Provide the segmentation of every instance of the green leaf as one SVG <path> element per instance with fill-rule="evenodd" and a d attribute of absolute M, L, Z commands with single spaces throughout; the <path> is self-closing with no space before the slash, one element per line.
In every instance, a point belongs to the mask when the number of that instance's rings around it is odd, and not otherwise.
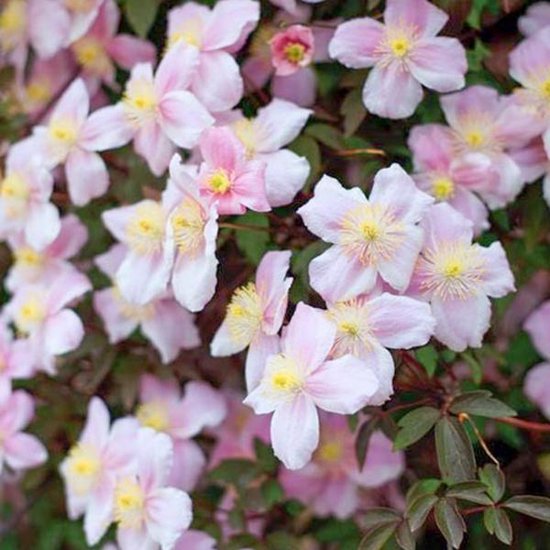
<path fill-rule="evenodd" d="M 267 246 L 270 238 L 268 231 L 264 232 L 243 229 L 236 231 L 236 242 L 239 249 L 251 264 L 258 265 L 261 259 L 267 250 Z M 264 214 L 253 212 L 248 212 L 238 218 L 238 222 L 246 225 L 264 228 L 269 228 L 269 222 L 268 217 Z"/>
<path fill-rule="evenodd" d="M 494 509 L 495 517 L 495 533 L 496 537 L 504 544 L 510 545 L 513 539 L 513 531 L 511 523 L 509 518 L 507 514 L 504 510 L 500 509 Z"/>
<path fill-rule="evenodd" d="M 472 374 L 472 378 L 475 384 L 479 386 L 481 384 L 483 377 L 483 368 L 481 364 L 472 354 L 464 352 L 461 356 L 466 362 L 470 369 Z"/>
<path fill-rule="evenodd" d="M 432 494 L 426 494 L 420 496 L 411 502 L 410 506 L 407 507 L 406 514 L 411 530 L 415 531 L 422 526 L 434 506 L 439 499 L 438 495 Z"/>
<path fill-rule="evenodd" d="M 283 531 L 276 531 L 276 532 L 269 534 L 266 539 L 267 545 L 267 550 L 286 550 L 299 547 L 299 541 L 293 536 Z"/>
<path fill-rule="evenodd" d="M 488 493 L 494 502 L 499 502 L 503 495 L 505 490 L 505 477 L 501 470 L 493 464 L 487 464 L 479 470 L 479 478 L 485 485 Z"/>
<path fill-rule="evenodd" d="M 458 499 L 485 505 L 490 505 L 494 503 L 486 494 L 487 487 L 484 483 L 477 481 L 468 481 L 466 482 L 462 482 L 454 485 L 447 490 L 445 494 L 448 497 L 458 498 Z"/>
<path fill-rule="evenodd" d="M 355 546 L 357 546 L 361 533 L 353 520 L 339 520 L 335 518 L 330 518 L 318 529 L 314 533 L 316 539 L 320 542 L 341 542 L 345 539 L 351 540 L 355 540 Z"/>
<path fill-rule="evenodd" d="M 319 179 L 321 167 L 321 153 L 320 148 L 316 140 L 309 136 L 305 135 L 301 135 L 292 142 L 288 147 L 292 151 L 298 155 L 306 158 L 310 166 L 310 173 L 307 181 L 303 190 L 307 190 L 313 183 Z"/>
<path fill-rule="evenodd" d="M 368 530 L 377 527 L 394 523 L 397 524 L 402 519 L 400 514 L 391 508 L 386 508 L 381 507 L 377 508 L 370 508 L 364 515 L 361 523 L 364 528 Z"/>
<path fill-rule="evenodd" d="M 381 550 L 392 536 L 396 530 L 398 524 L 392 524 L 390 525 L 382 525 L 369 531 L 361 541 L 358 550 Z"/>
<path fill-rule="evenodd" d="M 333 126 L 322 123 L 315 123 L 307 126 L 304 132 L 304 134 L 313 138 L 320 143 L 332 149 L 343 149 L 345 145 L 341 132 Z"/>
<path fill-rule="evenodd" d="M 495 507 L 491 507 L 484 510 L 483 515 L 483 520 L 485 527 L 489 534 L 493 535 L 495 531 Z"/>
<path fill-rule="evenodd" d="M 480 416 L 494 418 L 516 416 L 516 412 L 506 404 L 492 397 L 491 393 L 483 390 L 464 393 L 455 398 L 452 403 L 449 410 L 455 414 L 466 413 L 476 416 Z"/>
<path fill-rule="evenodd" d="M 524 495 L 520 496 L 516 496 L 509 499 L 503 504 L 504 507 L 540 520 L 550 523 L 550 499 L 542 496 L 535 496 Z"/>
<path fill-rule="evenodd" d="M 280 484 L 274 479 L 267 479 L 260 487 L 261 494 L 268 508 L 280 502 L 284 499 L 284 492 L 282 489 Z"/>
<path fill-rule="evenodd" d="M 440 470 L 444 480 L 450 483 L 456 483 L 475 479 L 475 459 L 472 444 L 464 428 L 455 417 L 444 417 L 437 422 L 435 430 L 435 437 L 437 457 Z"/>
<path fill-rule="evenodd" d="M 157 0 L 125 0 L 124 5 L 124 11 L 127 19 L 130 25 L 137 34 L 142 38 L 146 37 L 155 20 L 159 5 Z"/>
<path fill-rule="evenodd" d="M 440 417 L 440 411 L 432 407 L 424 406 L 413 410 L 406 414 L 397 422 L 400 429 L 394 441 L 394 450 L 400 450 L 405 448 L 416 442 L 426 435 L 432 428 Z"/>
<path fill-rule="evenodd" d="M 407 492 L 406 497 L 406 502 L 407 508 L 415 500 L 419 497 L 428 494 L 435 494 L 442 484 L 441 480 L 433 478 L 428 478 L 419 480 L 412 485 Z"/>
<path fill-rule="evenodd" d="M 209 473 L 209 478 L 214 481 L 218 481 L 242 487 L 244 487 L 258 475 L 258 471 L 256 468 L 256 464 L 250 460 L 240 459 L 230 459 L 222 462 L 222 463 Z"/>
<path fill-rule="evenodd" d="M 451 499 L 443 498 L 435 504 L 435 520 L 439 529 L 445 538 L 449 546 L 458 550 L 462 542 L 466 528 L 464 521 L 457 509 L 455 501 Z"/>
<path fill-rule="evenodd" d="M 404 550 L 415 550 L 416 544 L 413 536 L 411 530 L 407 521 L 403 521 L 399 526 L 395 534 L 396 540 L 399 546 Z"/>
<path fill-rule="evenodd" d="M 499 12 L 500 8 L 500 0 L 474 0 L 471 11 L 467 18 L 467 21 L 470 26 L 476 29 L 481 29 L 481 22 L 482 16 L 485 11 L 489 11 L 490 13 L 495 14 Z"/>
<path fill-rule="evenodd" d="M 362 470 L 364 465 L 370 439 L 372 435 L 378 426 L 378 417 L 374 416 L 363 422 L 358 432 L 355 443 L 355 452 L 359 470 Z"/>
<path fill-rule="evenodd" d="M 423 347 L 416 350 L 415 355 L 416 359 L 421 363 L 430 377 L 434 376 L 437 366 L 438 360 L 438 356 L 437 352 L 433 346 L 429 345 Z"/>
<path fill-rule="evenodd" d="M 340 111 L 344 118 L 343 124 L 344 130 L 344 135 L 347 137 L 352 136 L 357 130 L 366 117 L 367 113 L 362 100 L 362 88 L 355 88 L 347 94 L 342 103 Z"/>
<path fill-rule="evenodd" d="M 270 473 L 274 473 L 277 469 L 278 465 L 278 461 L 275 456 L 272 449 L 271 445 L 266 445 L 263 441 L 258 438 L 255 438 L 254 443 L 255 454 L 257 459 L 258 466 L 263 472 Z"/>

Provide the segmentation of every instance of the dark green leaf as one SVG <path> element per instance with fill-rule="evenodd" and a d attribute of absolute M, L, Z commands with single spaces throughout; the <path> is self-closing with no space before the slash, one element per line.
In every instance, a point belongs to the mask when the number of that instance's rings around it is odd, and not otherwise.
<path fill-rule="evenodd" d="M 415 531 L 423 525 L 433 507 L 439 499 L 438 495 L 430 494 L 425 494 L 412 501 L 406 512 L 406 516 L 408 520 L 411 530 Z"/>
<path fill-rule="evenodd" d="M 432 478 L 422 479 L 416 482 L 411 486 L 407 492 L 406 497 L 406 501 L 407 509 L 411 503 L 419 497 L 428 494 L 435 494 L 442 484 L 441 480 Z"/>
<path fill-rule="evenodd" d="M 479 386 L 481 384 L 483 376 L 483 368 L 480 362 L 474 356 L 466 352 L 462 354 L 462 357 L 466 362 L 470 368 L 472 374 L 472 378 L 475 384 Z"/>
<path fill-rule="evenodd" d="M 403 449 L 416 442 L 429 432 L 435 424 L 440 416 L 440 411 L 432 407 L 424 406 L 413 410 L 402 417 L 398 422 L 400 429 L 394 442 L 394 449 L 397 450 Z"/>
<path fill-rule="evenodd" d="M 320 143 L 332 149 L 342 149 L 346 146 L 341 133 L 337 128 L 330 125 L 322 123 L 309 124 L 304 132 L 304 134 L 313 138 Z"/>
<path fill-rule="evenodd" d="M 411 530 L 407 521 L 403 521 L 399 526 L 395 534 L 396 540 L 399 546 L 404 550 L 415 550 L 416 544 L 413 536 Z"/>
<path fill-rule="evenodd" d="M 269 534 L 266 539 L 267 545 L 267 550 L 287 550 L 299 547 L 299 541 L 293 536 L 283 531 L 276 531 L 276 532 Z"/>
<path fill-rule="evenodd" d="M 505 492 L 505 478 L 502 471 L 493 464 L 487 464 L 479 470 L 479 479 L 486 485 L 488 493 L 494 502 L 499 502 Z"/>
<path fill-rule="evenodd" d="M 503 543 L 509 545 L 511 544 L 513 537 L 513 531 L 511 523 L 509 518 L 507 514 L 504 510 L 500 509 L 494 509 L 495 515 L 495 519 L 494 523 L 495 527 L 495 531 L 494 533 L 499 540 Z"/>
<path fill-rule="evenodd" d="M 504 507 L 540 520 L 550 523 L 550 499 L 542 496 L 535 496 L 524 495 L 520 496 L 516 496 L 509 499 L 503 504 Z"/>
<path fill-rule="evenodd" d="M 158 4 L 157 0 L 125 0 L 124 5 L 124 9 L 126 17 L 130 25 L 139 36 L 144 37 L 147 35 L 156 17 L 159 4 Z"/>
<path fill-rule="evenodd" d="M 437 422 L 435 432 L 436 450 L 439 467 L 444 480 L 450 483 L 456 483 L 475 479 L 475 459 L 472 444 L 464 428 L 456 418 L 449 417 L 445 417 Z"/>
<path fill-rule="evenodd" d="M 236 242 L 239 249 L 252 264 L 257 265 L 260 261 L 266 251 L 269 240 L 269 232 L 243 229 L 236 231 Z M 238 218 L 238 223 L 261 228 L 269 228 L 269 220 L 265 214 L 254 212 L 248 212 Z"/>
<path fill-rule="evenodd" d="M 485 509 L 483 513 L 483 520 L 485 527 L 489 534 L 493 535 L 495 531 L 495 507 L 490 507 Z"/>
<path fill-rule="evenodd" d="M 304 188 L 306 190 L 315 182 L 319 179 L 321 167 L 321 152 L 317 141 L 311 137 L 306 135 L 301 135 L 287 147 L 298 155 L 306 158 L 310 166 L 310 171 L 308 179 Z"/>
<path fill-rule="evenodd" d="M 434 347 L 429 345 L 423 347 L 416 350 L 415 355 L 416 359 L 421 363 L 426 370 L 429 376 L 432 377 L 436 371 L 438 359 L 438 354 Z"/>
<path fill-rule="evenodd" d="M 263 499 L 268 507 L 270 507 L 280 502 L 284 499 L 284 493 L 279 483 L 274 479 L 268 479 L 261 485 L 260 489 Z"/>
<path fill-rule="evenodd" d="M 361 541 L 358 550 L 381 550 L 392 536 L 397 528 L 397 524 L 392 524 L 390 525 L 382 525 L 369 531 Z"/>
<path fill-rule="evenodd" d="M 477 416 L 481 416 L 493 418 L 515 416 L 517 413 L 507 405 L 491 396 L 490 392 L 482 391 L 474 391 L 465 393 L 455 398 L 451 404 L 450 411 L 457 415 L 462 412 Z"/>
<path fill-rule="evenodd" d="M 209 473 L 210 479 L 240 486 L 245 486 L 259 474 L 255 463 L 249 460 L 241 459 L 230 459 L 222 462 L 222 463 Z"/>
<path fill-rule="evenodd" d="M 466 526 L 460 514 L 457 509 L 456 504 L 452 499 L 443 498 L 438 501 L 435 506 L 435 518 L 437 526 L 445 538 L 449 546 L 456 549 L 460 547 L 466 530 Z"/>
<path fill-rule="evenodd" d="M 486 494 L 487 487 L 484 483 L 476 481 L 470 481 L 466 482 L 462 482 L 454 485 L 447 490 L 445 494 L 448 497 L 452 497 L 480 504 L 491 505 L 493 502 Z"/>
<path fill-rule="evenodd" d="M 398 524 L 401 519 L 401 514 L 390 508 L 373 508 L 368 510 L 364 515 L 361 523 L 365 529 L 369 530 L 373 528 L 392 523 Z"/>
<path fill-rule="evenodd" d="M 371 435 L 372 435 L 378 426 L 378 417 L 374 416 L 363 423 L 358 431 L 355 443 L 355 449 L 359 470 L 363 469 L 364 464 Z"/>
<path fill-rule="evenodd" d="M 344 99 L 340 111 L 344 118 L 344 135 L 348 137 L 354 134 L 365 118 L 367 113 L 362 100 L 362 88 L 355 88 L 348 93 Z"/>

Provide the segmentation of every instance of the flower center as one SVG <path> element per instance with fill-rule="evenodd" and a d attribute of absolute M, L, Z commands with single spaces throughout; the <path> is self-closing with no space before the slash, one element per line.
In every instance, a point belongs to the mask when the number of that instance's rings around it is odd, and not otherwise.
<path fill-rule="evenodd" d="M 434 180 L 432 184 L 432 193 L 435 198 L 441 201 L 446 200 L 450 198 L 454 195 L 454 185 L 453 181 L 449 178 L 445 177 L 439 177 Z"/>
<path fill-rule="evenodd" d="M 46 316 L 46 310 L 42 297 L 35 295 L 37 296 L 30 296 L 20 307 L 15 316 L 15 324 L 19 332 L 23 334 L 28 334 L 39 324 L 43 321 Z"/>
<path fill-rule="evenodd" d="M 396 57 L 401 58 L 405 57 L 411 49 L 412 45 L 410 41 L 406 37 L 402 36 L 403 37 L 398 37 L 391 39 L 389 43 L 391 48 L 392 52 Z"/>
<path fill-rule="evenodd" d="M 151 318 L 154 316 L 155 310 L 153 303 L 143 305 L 139 305 L 128 302 L 123 296 L 117 286 L 112 287 L 113 296 L 117 302 L 121 313 L 126 319 L 130 319 L 139 323 Z"/>
<path fill-rule="evenodd" d="M 254 335 L 259 328 L 263 317 L 262 305 L 254 283 L 251 282 L 235 290 L 230 303 L 227 308 L 227 312 L 226 319 L 229 333 L 234 342 L 245 345 L 250 343 Z"/>
<path fill-rule="evenodd" d="M 85 495 L 90 492 L 96 480 L 101 467 L 101 463 L 100 458 L 96 450 L 90 446 L 78 443 L 69 451 L 67 464 L 68 480 L 73 491 L 79 495 Z"/>
<path fill-rule="evenodd" d="M 148 121 L 155 116 L 157 104 L 157 100 L 155 95 L 153 83 L 148 80 L 143 79 L 135 81 L 130 81 L 127 86 L 123 99 L 123 104 L 126 116 L 131 123 L 138 127 L 143 125 Z"/>
<path fill-rule="evenodd" d="M 142 489 L 135 478 L 126 478 L 119 481 L 115 489 L 114 500 L 114 515 L 115 521 L 119 523 L 120 527 L 134 529 L 138 528 L 141 524 L 144 518 L 144 510 L 145 496 Z"/>
<path fill-rule="evenodd" d="M 165 215 L 162 206 L 158 203 L 151 201 L 146 201 L 136 207 L 135 213 L 129 222 L 126 230 L 130 247 L 139 254 L 149 254 L 155 252 L 161 247 L 164 236 L 165 228 Z"/>
<path fill-rule="evenodd" d="M 543 96 L 546 100 L 550 100 L 550 78 L 547 78 L 542 84 L 540 88 L 541 92 Z"/>
<path fill-rule="evenodd" d="M 378 225 L 375 220 L 367 220 L 361 225 L 360 230 L 364 237 L 368 241 L 374 241 L 380 237 L 380 229 Z"/>
<path fill-rule="evenodd" d="M 228 175 L 226 170 L 222 169 L 216 169 L 210 176 L 207 181 L 208 187 L 216 194 L 224 194 L 230 189 L 231 185 L 231 181 Z"/>
<path fill-rule="evenodd" d="M 141 404 L 136 411 L 136 416 L 141 425 L 148 427 L 160 432 L 163 432 L 167 430 L 169 426 L 169 421 L 168 412 L 166 406 L 160 402 L 152 401 L 152 402 Z"/>
<path fill-rule="evenodd" d="M 50 137 L 54 142 L 54 146 L 59 146 L 60 148 L 67 149 L 73 146 L 77 140 L 77 131 L 74 123 L 64 120 L 53 120 L 49 125 L 48 130 Z"/>
<path fill-rule="evenodd" d="M 110 61 L 101 42 L 91 37 L 85 37 L 74 43 L 72 47 L 76 58 L 79 64 L 89 71 L 98 74 L 102 74 L 109 70 L 111 66 Z"/>
<path fill-rule="evenodd" d="M 18 0 L 11 0 L 4 8 L 0 14 L 0 44 L 5 51 L 9 51 L 16 46 L 26 26 L 26 7 L 25 2 Z"/>
<path fill-rule="evenodd" d="M 481 131 L 477 130 L 473 130 L 465 134 L 465 140 L 470 147 L 475 148 L 479 148 L 483 145 L 485 141 L 485 137 Z"/>
<path fill-rule="evenodd" d="M 347 302 L 340 302 L 329 308 L 328 313 L 328 317 L 336 325 L 338 330 L 332 352 L 337 357 L 350 353 L 356 355 L 366 348 L 370 350 L 371 344 L 371 329 L 368 318 L 368 306 L 356 300 L 352 300 Z"/>
<path fill-rule="evenodd" d="M 26 89 L 26 95 L 28 99 L 35 103 L 41 103 L 46 101 L 51 98 L 51 91 L 48 85 L 43 82 L 38 82 L 36 81 L 29 84 Z"/>
<path fill-rule="evenodd" d="M 295 361 L 283 354 L 279 354 L 271 357 L 266 367 L 265 375 L 267 383 L 268 391 L 274 392 L 280 396 L 285 396 L 289 397 L 301 391 L 304 385 L 304 380 L 296 365 Z"/>
<path fill-rule="evenodd" d="M 30 196 L 30 190 L 25 180 L 21 176 L 16 173 L 12 173 L 1 181 L 0 188 L 0 196 L 5 199 L 14 199 L 24 201 Z"/>
<path fill-rule="evenodd" d="M 455 279 L 461 276 L 464 272 L 464 265 L 460 258 L 451 257 L 446 262 L 443 267 L 443 274 L 446 278 L 451 279 Z"/>
<path fill-rule="evenodd" d="M 285 46 L 283 50 L 284 55 L 287 60 L 291 63 L 297 65 L 304 60 L 306 51 L 306 47 L 301 43 L 290 43 Z"/>
<path fill-rule="evenodd" d="M 20 265 L 31 268 L 35 268 L 40 266 L 43 262 L 43 258 L 41 254 L 29 247 L 22 247 L 15 251 L 14 255 L 15 257 L 15 262 Z"/>
<path fill-rule="evenodd" d="M 343 448 L 341 442 L 337 441 L 328 441 L 321 444 L 315 456 L 322 462 L 332 463 L 339 462 L 342 458 L 344 453 Z"/>
<path fill-rule="evenodd" d="M 205 224 L 202 208 L 199 203 L 191 198 L 185 198 L 170 217 L 170 222 L 175 242 L 181 252 L 189 252 L 198 248 L 202 244 Z"/>

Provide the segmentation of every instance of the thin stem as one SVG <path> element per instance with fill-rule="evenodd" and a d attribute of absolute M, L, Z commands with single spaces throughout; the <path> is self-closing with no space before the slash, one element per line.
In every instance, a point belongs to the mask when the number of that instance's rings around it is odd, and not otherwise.
<path fill-rule="evenodd" d="M 383 150 L 374 148 L 355 148 L 357 149 L 340 150 L 336 150 L 332 152 L 337 156 L 346 157 L 350 157 L 362 155 L 372 155 L 384 157 L 388 156 Z"/>
<path fill-rule="evenodd" d="M 219 223 L 219 228 L 227 228 L 236 230 L 253 231 L 264 233 L 269 233 L 271 232 L 270 228 L 255 226 L 246 224 L 226 222 Z"/>
<path fill-rule="evenodd" d="M 550 423 L 542 423 L 529 421 L 511 417 L 502 417 L 495 419 L 496 421 L 514 426 L 524 430 L 542 432 L 546 433 L 550 433 Z"/>
<path fill-rule="evenodd" d="M 469 423 L 475 434 L 481 446 L 489 458 L 494 462 L 496 466 L 500 469 L 500 463 L 492 453 L 489 448 L 484 439 L 482 435 L 475 424 L 467 413 L 460 413 L 458 416 L 459 421 L 462 423 L 466 421 Z"/>
<path fill-rule="evenodd" d="M 397 411 L 427 404 L 434 402 L 431 398 L 425 398 L 411 403 L 406 403 L 398 405 L 382 411 L 382 414 L 385 415 L 391 414 Z"/>

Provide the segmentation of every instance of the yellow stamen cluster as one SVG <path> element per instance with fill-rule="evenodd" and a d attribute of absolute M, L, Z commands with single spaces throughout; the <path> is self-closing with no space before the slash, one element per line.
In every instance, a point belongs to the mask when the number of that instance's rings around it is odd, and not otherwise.
<path fill-rule="evenodd" d="M 210 175 L 207 181 L 208 187 L 216 194 L 224 194 L 230 189 L 232 184 L 229 176 L 226 170 L 222 169 L 217 169 Z"/>
<path fill-rule="evenodd" d="M 141 425 L 148 427 L 160 432 L 163 432 L 167 430 L 169 426 L 169 420 L 167 408 L 164 404 L 154 401 L 146 403 L 139 406 L 136 412 L 136 416 Z"/>
<path fill-rule="evenodd" d="M 450 178 L 446 177 L 438 177 L 433 180 L 432 185 L 432 194 L 436 199 L 440 201 L 444 201 L 449 199 L 453 197 L 455 190 L 454 182 Z"/>
<path fill-rule="evenodd" d="M 19 265 L 30 268 L 35 268 L 41 266 L 44 260 L 44 258 L 40 253 L 29 247 L 23 247 L 18 249 L 14 252 L 15 262 Z"/>
<path fill-rule="evenodd" d="M 344 452 L 341 442 L 336 440 L 321 442 L 321 443 L 318 449 L 315 454 L 315 459 L 329 464 L 338 462 L 342 459 Z"/>
<path fill-rule="evenodd" d="M 165 232 L 165 214 L 161 205 L 153 201 L 145 201 L 137 206 L 133 216 L 130 220 L 126 229 L 129 245 L 133 250 L 139 254 L 148 254 L 154 252 L 160 248 Z"/>
<path fill-rule="evenodd" d="M 291 396 L 303 389 L 304 381 L 303 377 L 299 371 L 295 362 L 290 358 L 283 354 L 279 354 L 271 358 L 266 368 L 266 374 L 269 390 L 281 396 Z"/>
<path fill-rule="evenodd" d="M 261 300 L 257 292 L 255 284 L 251 282 L 237 289 L 233 295 L 230 303 L 227 308 L 226 320 L 229 333 L 232 339 L 237 343 L 243 345 L 249 344 L 257 330 L 260 328 L 263 315 Z"/>
<path fill-rule="evenodd" d="M 154 89 L 153 82 L 143 79 L 138 80 L 129 81 L 123 99 L 123 105 L 126 116 L 131 123 L 137 127 L 141 126 L 156 116 L 157 102 L 156 95 Z"/>
<path fill-rule="evenodd" d="M 73 491 L 77 494 L 83 496 L 89 493 L 93 487 L 101 468 L 101 460 L 95 449 L 87 445 L 77 444 L 69 450 L 67 462 L 67 469 L 68 481 Z"/>
<path fill-rule="evenodd" d="M 184 199 L 171 216 L 170 223 L 174 240 L 179 250 L 184 253 L 192 252 L 199 248 L 203 241 L 203 237 L 205 222 L 203 210 L 199 203 L 189 197 Z"/>
<path fill-rule="evenodd" d="M 97 75 L 101 75 L 109 71 L 112 65 L 109 57 L 100 41 L 91 37 L 84 37 L 73 44 L 72 49 L 79 64 L 88 71 Z"/>
<path fill-rule="evenodd" d="M 117 485 L 115 489 L 114 508 L 114 517 L 116 522 L 123 528 L 127 528 L 134 529 L 139 528 L 144 518 L 144 510 L 145 496 L 142 489 L 135 478 L 123 478 Z"/>
<path fill-rule="evenodd" d="M 301 43 L 298 42 L 294 43 L 290 43 L 285 46 L 283 50 L 283 53 L 287 61 L 293 64 L 298 65 L 304 60 L 306 51 L 306 47 Z"/>
<path fill-rule="evenodd" d="M 0 13 L 0 45 L 4 51 L 9 51 L 15 47 L 25 31 L 27 17 L 26 16 L 26 2 L 19 0 L 10 0 L 5 6 Z"/>

